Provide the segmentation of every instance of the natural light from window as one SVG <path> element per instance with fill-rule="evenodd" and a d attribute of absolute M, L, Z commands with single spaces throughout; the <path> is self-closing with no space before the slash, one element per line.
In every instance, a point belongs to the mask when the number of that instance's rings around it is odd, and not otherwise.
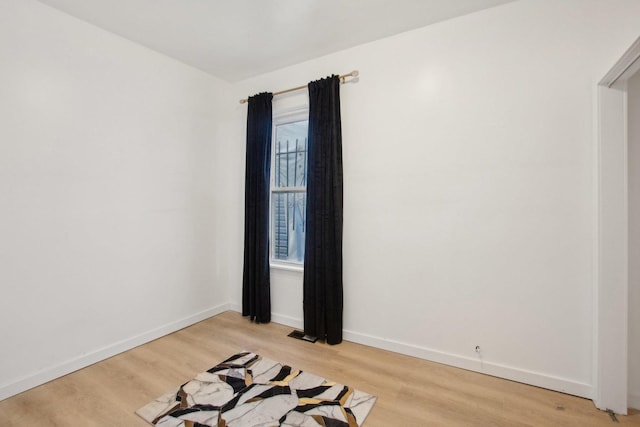
<path fill-rule="evenodd" d="M 273 155 L 271 193 L 272 191 L 271 208 L 271 256 L 273 261 L 300 264 L 304 261 L 306 203 L 307 161 L 307 143 L 308 119 L 299 120 L 278 123 L 276 119 L 272 151 Z"/>

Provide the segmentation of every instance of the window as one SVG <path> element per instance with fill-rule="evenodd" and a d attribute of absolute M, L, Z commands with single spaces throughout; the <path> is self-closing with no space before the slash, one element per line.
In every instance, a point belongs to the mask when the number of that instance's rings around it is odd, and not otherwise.
<path fill-rule="evenodd" d="M 272 145 L 271 208 L 271 261 L 300 264 L 304 263 L 306 203 L 308 114 L 305 110 L 302 114 L 289 115 L 285 118 L 276 118 Z"/>

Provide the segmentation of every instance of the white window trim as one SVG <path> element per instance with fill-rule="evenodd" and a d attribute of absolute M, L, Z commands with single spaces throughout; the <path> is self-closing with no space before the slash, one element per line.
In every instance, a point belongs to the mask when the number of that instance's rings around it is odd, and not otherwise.
<path fill-rule="evenodd" d="M 275 188 L 275 175 L 274 171 L 275 161 L 275 151 L 274 146 L 276 139 L 276 127 L 280 125 L 306 120 L 309 118 L 309 109 L 307 105 L 304 105 L 285 110 L 274 114 L 272 122 L 271 172 L 270 177 L 269 206 L 269 257 L 270 267 L 275 269 L 296 272 L 304 273 L 304 260 L 302 263 L 278 260 L 273 258 L 273 244 L 272 239 L 273 235 L 274 219 L 272 214 L 273 194 L 280 192 L 306 192 L 306 187 L 297 187 Z"/>
<path fill-rule="evenodd" d="M 274 188 L 272 187 L 270 191 L 273 193 L 299 193 L 306 192 L 306 187 L 280 187 Z"/>
<path fill-rule="evenodd" d="M 270 268 L 287 271 L 304 273 L 304 265 L 301 263 L 294 263 L 271 259 L 270 262 Z"/>

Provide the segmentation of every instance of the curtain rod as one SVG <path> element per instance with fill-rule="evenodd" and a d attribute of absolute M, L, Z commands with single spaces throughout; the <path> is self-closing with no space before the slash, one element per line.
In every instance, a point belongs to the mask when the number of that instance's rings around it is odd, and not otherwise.
<path fill-rule="evenodd" d="M 303 85 L 299 86 L 283 90 L 276 92 L 273 93 L 274 96 L 284 94 L 290 92 L 299 90 L 304 89 L 308 87 L 308 85 Z M 358 70 L 355 70 L 351 72 L 346 74 L 340 75 L 339 78 L 343 80 L 343 84 L 344 83 L 344 79 L 348 77 L 356 77 L 360 74 Z M 242 105 L 243 104 L 248 102 L 248 99 L 242 99 L 239 101 Z"/>

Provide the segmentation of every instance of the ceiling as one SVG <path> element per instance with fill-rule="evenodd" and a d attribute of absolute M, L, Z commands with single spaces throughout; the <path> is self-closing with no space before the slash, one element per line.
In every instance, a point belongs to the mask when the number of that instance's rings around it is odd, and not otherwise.
<path fill-rule="evenodd" d="M 364 43 L 505 3 L 514 0 L 38 0 L 41 2 L 135 42 L 191 65 L 229 82 L 234 82 Z"/>

